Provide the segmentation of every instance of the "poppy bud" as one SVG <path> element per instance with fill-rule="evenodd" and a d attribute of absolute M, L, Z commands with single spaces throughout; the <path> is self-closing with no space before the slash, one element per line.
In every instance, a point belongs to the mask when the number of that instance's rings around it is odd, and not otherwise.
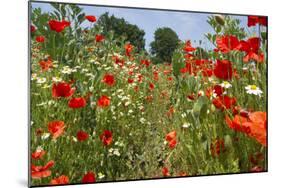
<path fill-rule="evenodd" d="M 217 14 L 213 17 L 215 17 L 216 22 L 223 26 L 224 26 L 225 23 L 224 18 L 222 15 Z"/>

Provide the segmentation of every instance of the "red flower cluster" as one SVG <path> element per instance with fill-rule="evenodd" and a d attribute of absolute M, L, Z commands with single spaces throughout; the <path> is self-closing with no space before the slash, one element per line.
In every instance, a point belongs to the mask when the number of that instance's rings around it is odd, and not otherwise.
<path fill-rule="evenodd" d="M 105 38 L 103 35 L 99 34 L 98 33 L 95 37 L 95 41 L 98 42 L 102 42 Z"/>
<path fill-rule="evenodd" d="M 148 60 L 141 60 L 141 65 L 145 65 L 146 67 L 150 67 L 148 66 L 152 63 Z"/>
<path fill-rule="evenodd" d="M 90 22 L 96 22 L 96 17 L 91 15 L 88 15 L 84 17 Z"/>
<path fill-rule="evenodd" d="M 66 98 L 72 96 L 75 91 L 75 88 L 71 88 L 71 85 L 67 83 L 63 82 L 58 82 L 60 83 L 54 83 L 52 87 L 52 96 L 55 98 L 63 97 Z"/>
<path fill-rule="evenodd" d="M 60 185 L 69 184 L 69 180 L 68 176 L 62 175 L 58 177 L 51 180 L 50 184 L 53 185 Z"/>
<path fill-rule="evenodd" d="M 227 53 L 233 50 L 240 50 L 240 43 L 237 37 L 232 35 L 227 35 L 223 36 L 217 36 L 216 41 L 218 50 L 222 52 L 223 53 Z"/>
<path fill-rule="evenodd" d="M 259 53 L 260 43 L 260 39 L 257 37 L 254 37 L 250 38 L 246 41 L 241 41 L 241 50 L 247 53 L 243 59 L 244 62 L 249 62 L 251 60 L 255 60 L 257 62 L 262 62 L 263 60 L 263 54 L 261 53 Z"/>
<path fill-rule="evenodd" d="M 188 53 L 188 52 L 192 52 L 196 50 L 196 48 L 192 47 L 191 42 L 189 39 L 188 41 L 186 41 L 185 45 L 183 50 Z"/>
<path fill-rule="evenodd" d="M 114 75 L 110 74 L 105 74 L 103 78 L 102 82 L 106 83 L 108 86 L 113 86 L 115 83 L 115 79 Z"/>
<path fill-rule="evenodd" d="M 50 20 L 49 22 L 49 26 L 51 30 L 56 31 L 58 33 L 62 32 L 65 28 L 70 26 L 70 22 L 64 20 L 60 21 L 54 20 Z"/>
<path fill-rule="evenodd" d="M 37 150 L 31 154 L 32 159 L 37 160 L 41 159 L 45 154 L 47 152 L 43 150 Z"/>
<path fill-rule="evenodd" d="M 162 170 L 162 171 L 163 176 L 167 177 L 165 176 L 170 176 L 169 169 L 167 167 L 163 167 Z"/>
<path fill-rule="evenodd" d="M 254 37 L 250 38 L 246 41 L 243 40 L 239 41 L 237 37 L 232 35 L 226 35 L 224 36 L 218 36 L 216 40 L 217 46 L 218 49 L 215 49 L 215 51 L 220 51 L 223 53 L 227 53 L 234 50 L 238 50 L 246 53 L 245 57 L 243 59 L 244 62 L 248 62 L 251 60 L 253 60 L 257 62 L 263 62 L 263 58 L 264 58 L 262 53 L 259 53 L 260 44 L 260 40 L 258 37 Z"/>
<path fill-rule="evenodd" d="M 231 80 L 232 78 L 233 73 L 232 64 L 230 61 L 226 60 L 217 60 L 217 61 L 214 68 L 214 74 L 217 78 L 225 80 Z"/>
<path fill-rule="evenodd" d="M 36 31 L 36 30 L 35 26 L 31 25 L 30 28 L 30 30 L 32 33 Z"/>
<path fill-rule="evenodd" d="M 176 131 L 171 131 L 173 132 L 168 133 L 165 138 L 169 145 L 170 149 L 174 149 L 177 144 L 176 133 Z"/>
<path fill-rule="evenodd" d="M 117 56 L 112 56 L 112 59 L 115 63 L 116 64 L 120 66 L 121 67 L 123 67 L 124 66 L 124 62 L 126 62 L 122 59 L 121 59 Z"/>
<path fill-rule="evenodd" d="M 218 156 L 226 151 L 224 140 L 225 139 L 217 139 L 211 143 L 210 148 L 212 156 Z"/>
<path fill-rule="evenodd" d="M 100 139 L 105 146 L 107 146 L 111 144 L 113 140 L 112 132 L 108 130 L 106 130 L 100 135 Z"/>
<path fill-rule="evenodd" d="M 260 143 L 265 146 L 266 146 L 267 128 L 267 117 L 266 112 L 262 112 L 259 111 L 250 113 L 248 117 L 244 117 L 240 115 L 235 115 L 233 120 L 230 119 L 229 116 L 226 116 L 225 119 L 227 124 L 230 128 L 240 132 L 244 132 L 245 133 L 249 136 L 255 139 Z"/>
<path fill-rule="evenodd" d="M 45 37 L 43 36 L 37 36 L 36 39 L 37 42 L 41 43 L 45 42 Z"/>
<path fill-rule="evenodd" d="M 77 137 L 78 141 L 84 141 L 88 139 L 89 137 L 88 133 L 83 131 L 78 131 L 77 133 Z"/>
<path fill-rule="evenodd" d="M 257 24 L 264 25 L 262 26 L 267 26 L 267 18 L 263 16 L 248 16 L 248 27 L 255 26 Z"/>
<path fill-rule="evenodd" d="M 53 138 L 54 139 L 55 139 L 62 135 L 64 131 L 65 127 L 65 125 L 63 121 L 51 121 L 53 122 L 49 122 L 48 125 L 48 129 L 51 134 L 52 134 Z"/>
<path fill-rule="evenodd" d="M 31 177 L 34 179 L 38 179 L 45 178 L 51 176 L 51 171 L 49 169 L 54 166 L 54 161 L 50 161 L 44 166 L 36 166 L 32 164 L 31 167 Z"/>
<path fill-rule="evenodd" d="M 41 68 L 42 71 L 46 71 L 53 67 L 53 62 L 51 58 L 46 58 L 48 59 L 45 59 L 39 62 L 39 64 Z"/>
<path fill-rule="evenodd" d="M 78 98 L 73 98 L 69 100 L 68 105 L 69 107 L 74 109 L 81 108 L 85 107 L 86 105 L 86 99 L 82 97 L 76 97 Z"/>
<path fill-rule="evenodd" d="M 214 99 L 213 99 L 212 103 L 214 104 L 217 109 L 222 109 L 220 110 L 228 109 L 232 108 L 236 103 L 236 98 L 234 97 L 230 97 L 226 95 L 224 96 L 219 96 Z"/>
<path fill-rule="evenodd" d="M 97 104 L 99 107 L 108 107 L 110 104 L 110 99 L 106 96 L 104 95 L 102 96 L 98 99 Z"/>
<path fill-rule="evenodd" d="M 85 174 L 82 179 L 82 183 L 92 183 L 96 182 L 95 173 L 91 172 L 89 172 Z"/>
<path fill-rule="evenodd" d="M 129 44 L 126 44 L 124 48 L 125 48 L 125 52 L 126 56 L 130 57 L 131 56 L 130 52 L 131 53 L 133 49 L 133 45 Z"/>

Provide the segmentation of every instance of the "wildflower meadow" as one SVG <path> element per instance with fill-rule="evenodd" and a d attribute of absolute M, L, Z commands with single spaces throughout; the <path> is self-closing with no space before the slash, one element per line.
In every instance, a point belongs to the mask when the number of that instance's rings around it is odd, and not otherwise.
<path fill-rule="evenodd" d="M 201 36 L 208 41 L 213 47 L 207 50 L 203 44 L 195 46 L 192 38 L 177 41 L 169 59 L 155 60 L 156 56 L 139 47 L 125 37 L 131 31 L 121 33 L 120 37 L 116 37 L 117 31 L 107 31 L 97 23 L 100 19 L 94 12 L 88 15 L 76 4 L 51 4 L 53 10 L 47 13 L 38 8 L 32 8 L 30 14 L 30 139 L 30 172 L 31 186 L 90 183 L 100 182 L 209 175 L 267 171 L 267 21 L 267 17 L 259 16 L 247 16 L 247 25 L 243 26 L 235 16 L 222 14 L 210 14 L 205 21 L 213 31 Z"/>

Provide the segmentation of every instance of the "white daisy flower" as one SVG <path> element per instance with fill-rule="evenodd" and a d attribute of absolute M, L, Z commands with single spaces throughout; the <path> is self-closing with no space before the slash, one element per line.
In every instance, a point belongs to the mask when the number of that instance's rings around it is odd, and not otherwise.
<path fill-rule="evenodd" d="M 42 140 L 45 140 L 50 137 L 50 133 L 43 133 L 41 137 Z"/>
<path fill-rule="evenodd" d="M 37 152 L 43 151 L 43 147 L 42 146 L 38 146 L 36 149 Z"/>
<path fill-rule="evenodd" d="M 105 176 L 103 173 L 99 172 L 98 175 L 98 179 L 103 179 Z"/>
<path fill-rule="evenodd" d="M 83 73 L 85 73 L 89 71 L 89 70 L 84 68 L 80 71 Z"/>
<path fill-rule="evenodd" d="M 61 82 L 62 80 L 62 78 L 56 77 L 52 77 L 52 81 L 55 82 Z"/>
<path fill-rule="evenodd" d="M 249 85 L 245 87 L 247 93 L 250 94 L 258 95 L 260 97 L 263 92 L 260 90 L 260 88 L 255 85 Z"/>
<path fill-rule="evenodd" d="M 182 128 L 187 128 L 191 126 L 190 123 L 186 123 L 186 121 L 182 126 Z"/>
<path fill-rule="evenodd" d="M 37 84 L 42 84 L 46 82 L 46 78 L 37 78 Z"/>
<path fill-rule="evenodd" d="M 233 86 L 229 83 L 230 82 L 225 81 L 224 81 L 219 85 L 224 88 L 229 88 Z"/>
<path fill-rule="evenodd" d="M 72 136 L 72 140 L 75 142 L 78 142 L 78 139 L 74 136 Z"/>
<path fill-rule="evenodd" d="M 144 120 L 146 119 L 142 117 L 142 119 L 141 117 L 139 121 L 143 124 L 144 124 L 146 120 Z"/>
<path fill-rule="evenodd" d="M 68 66 L 64 66 L 61 72 L 64 74 L 71 74 L 72 72 L 76 72 L 77 70 L 76 69 L 72 69 Z"/>
<path fill-rule="evenodd" d="M 121 155 L 118 149 L 114 149 L 113 154 L 113 155 L 120 156 Z"/>

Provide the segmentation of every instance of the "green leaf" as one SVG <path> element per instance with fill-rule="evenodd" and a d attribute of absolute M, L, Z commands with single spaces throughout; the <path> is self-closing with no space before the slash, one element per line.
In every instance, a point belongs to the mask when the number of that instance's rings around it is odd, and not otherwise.
<path fill-rule="evenodd" d="M 205 117 L 207 113 L 207 108 L 208 98 L 204 96 L 200 96 L 202 97 L 199 97 L 197 101 L 195 103 L 193 107 L 193 113 L 195 117 L 199 119 L 199 118 L 201 119 Z"/>

